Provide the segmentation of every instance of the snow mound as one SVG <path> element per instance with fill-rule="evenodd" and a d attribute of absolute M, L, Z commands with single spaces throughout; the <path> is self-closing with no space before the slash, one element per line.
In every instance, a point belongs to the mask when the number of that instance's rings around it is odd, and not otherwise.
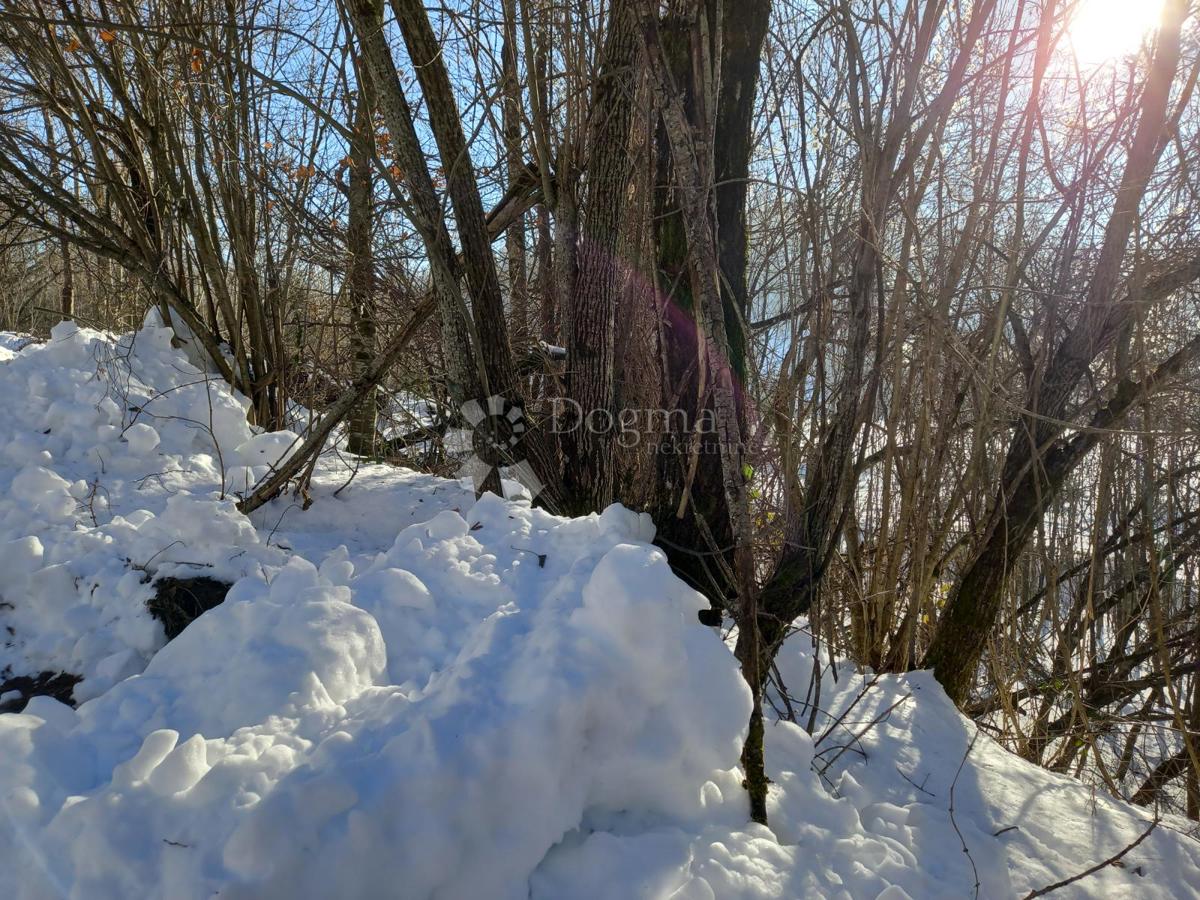
<path fill-rule="evenodd" d="M 138 334 L 117 338 L 63 324 L 46 344 L 17 347 L 0 366 L 0 388 L 11 414 L 0 422 L 0 607 L 0 671 L 78 673 L 77 709 L 37 696 L 21 714 L 0 714 L 0 860 L 5 898 L 442 898 L 633 900 L 757 898 L 1007 898 L 1068 877 L 1122 849 L 1146 829 L 1146 813 L 1024 763 L 976 732 L 925 673 L 878 679 L 822 660 L 801 633 L 778 659 L 783 682 L 816 705 L 813 735 L 804 728 L 812 707 L 767 727 L 770 829 L 750 823 L 738 762 L 750 701 L 727 642 L 696 620 L 705 601 L 671 574 L 646 516 L 615 506 L 600 514 L 571 520 L 489 495 L 476 502 L 469 485 L 376 465 L 349 471 L 333 457 L 318 462 L 308 511 L 283 497 L 246 518 L 234 508 L 235 496 L 291 450 L 294 433 L 260 434 L 245 424 L 246 402 L 192 364 L 153 315 Z M 1055 893 L 1064 897 L 1200 897 L 1200 846 L 1164 824 L 1123 861 Z M 198 617 L 170 644 L 145 608 L 154 577 L 212 576 L 234 583 L 222 604 Z M 819 691 L 804 691 L 814 669 L 825 667 Z"/>
<path fill-rule="evenodd" d="M 74 691 L 77 701 L 94 697 L 124 678 L 141 670 L 164 641 L 161 629 L 145 610 L 155 576 L 204 574 L 230 582 L 263 564 L 282 564 L 285 555 L 262 545 L 254 528 L 234 508 L 233 485 L 255 481 L 270 469 L 233 458 L 235 448 L 253 443 L 255 436 L 246 421 L 247 402 L 196 368 L 171 343 L 171 334 L 152 313 L 142 331 L 119 339 L 65 322 L 55 327 L 48 343 L 0 342 L 20 349 L 0 365 L 0 391 L 7 415 L 0 417 L 0 564 L 5 577 L 0 587 L 0 617 L 8 635 L 0 650 L 0 673 L 30 674 L 64 670 L 84 678 Z"/>
<path fill-rule="evenodd" d="M 0 774 L 0 793 L 12 828 L 0 858 L 20 865 L 21 897 L 39 897 L 70 884 L 72 897 L 142 897 L 150 884 L 200 897 L 386 896 L 402 883 L 404 896 L 527 897 L 530 877 L 552 846 L 587 819 L 636 811 L 640 819 L 698 823 L 720 789 L 705 783 L 736 763 L 750 703 L 733 661 L 715 634 L 696 623 L 701 599 L 675 579 L 658 550 L 629 542 L 619 514 L 569 521 L 486 497 L 463 516 L 449 510 L 402 532 L 389 550 L 359 567 L 337 552 L 319 568 L 297 556 L 267 576 L 241 579 L 223 604 L 201 617 L 153 658 L 146 670 L 74 711 L 42 699 L 27 714 L 0 718 L 0 751 L 10 763 Z M 509 546 L 533 546 L 546 562 L 509 550 Z"/>
<path fill-rule="evenodd" d="M 532 878 L 534 900 L 622 900 L 626 898 L 858 898 L 929 900 L 978 897 L 993 900 L 1015 898 L 1077 875 L 1126 848 L 1151 826 L 1150 812 L 1101 795 L 1076 780 L 1041 769 L 1004 750 L 960 714 L 927 672 L 876 678 L 844 663 L 825 669 L 820 690 L 811 699 L 819 707 L 814 734 L 783 717 L 766 725 L 766 764 L 772 783 L 768 803 L 770 829 L 715 814 L 697 829 L 662 823 L 648 828 L 608 822 L 580 831 L 554 848 Z M 1064 898 L 1200 898 L 1200 844 L 1182 833 L 1195 823 L 1165 820 L 1117 866 L 1109 866 L 1052 893 Z M 802 632 L 785 644 L 778 661 L 784 683 L 803 697 L 818 654 Z M 793 707 L 799 722 L 805 722 L 812 707 L 800 703 Z"/>

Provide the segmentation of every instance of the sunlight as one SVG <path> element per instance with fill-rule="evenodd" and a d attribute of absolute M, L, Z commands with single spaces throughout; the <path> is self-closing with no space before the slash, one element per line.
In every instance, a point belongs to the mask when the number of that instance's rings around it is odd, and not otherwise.
<path fill-rule="evenodd" d="M 1158 24 L 1161 16 L 1163 0 L 1080 0 L 1068 31 L 1069 42 L 1079 62 L 1086 65 L 1100 65 L 1136 52 L 1143 41 Z"/>

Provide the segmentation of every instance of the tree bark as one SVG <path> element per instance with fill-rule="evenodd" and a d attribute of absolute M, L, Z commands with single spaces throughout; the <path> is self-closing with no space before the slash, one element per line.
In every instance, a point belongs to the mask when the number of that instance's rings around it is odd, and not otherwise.
<path fill-rule="evenodd" d="M 590 429 L 588 423 L 612 422 L 616 414 L 614 386 L 614 339 L 617 308 L 625 273 L 618 257 L 632 168 L 629 141 L 633 94 L 633 68 L 637 43 L 636 20 L 631 0 L 614 0 L 605 34 L 601 68 L 590 107 L 587 134 L 587 172 L 575 286 L 567 298 L 569 313 L 567 395 L 584 417 L 577 428 L 563 434 L 563 455 L 572 462 L 563 469 L 564 496 L 571 511 L 579 513 L 602 510 L 613 501 L 615 439 L 602 427 Z"/>
<path fill-rule="evenodd" d="M 346 240 L 350 259 L 347 271 L 347 291 L 351 316 L 350 340 L 352 357 L 352 377 L 357 380 L 364 376 L 375 356 L 376 330 L 374 255 L 373 251 L 374 133 L 374 94 L 369 73 L 361 65 L 356 68 L 358 79 L 358 92 L 349 158 L 348 184 L 349 206 Z M 377 408 L 375 392 L 371 391 L 354 407 L 347 422 L 348 448 L 351 452 L 370 457 L 377 453 Z"/>

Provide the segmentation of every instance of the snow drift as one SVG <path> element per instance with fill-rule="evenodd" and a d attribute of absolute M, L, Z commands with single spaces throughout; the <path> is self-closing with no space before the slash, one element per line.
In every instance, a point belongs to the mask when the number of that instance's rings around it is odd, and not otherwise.
<path fill-rule="evenodd" d="M 119 339 L 62 324 L 48 344 L 14 348 L 0 372 L 0 573 L 1 668 L 16 674 L 63 670 L 80 676 L 76 708 L 36 697 L 21 714 L 0 715 L 0 893 L 18 898 L 448 898 L 1011 897 L 1071 875 L 1121 849 L 1145 829 L 1145 814 L 1019 761 L 979 735 L 924 674 L 881 680 L 870 692 L 850 665 L 826 674 L 815 738 L 789 721 L 768 728 L 771 830 L 749 823 L 737 765 L 749 696 L 722 636 L 696 622 L 703 600 L 671 575 L 646 517 L 615 506 L 598 516 L 567 520 L 491 495 L 476 503 L 465 485 L 382 467 L 365 467 L 346 488 L 348 473 L 334 454 L 319 465 L 310 511 L 282 499 L 246 519 L 232 501 L 287 452 L 294 434 L 257 434 L 245 424 L 245 402 L 189 363 L 153 317 L 139 333 Z M 1200 846 L 1162 826 L 1124 861 L 1062 890 L 1060 896 L 1200 897 Z M 169 643 L 145 608 L 156 578 L 199 574 L 236 582 L 225 600 Z M 807 683 L 813 648 L 797 638 L 780 659 L 783 678 L 794 687 Z"/>

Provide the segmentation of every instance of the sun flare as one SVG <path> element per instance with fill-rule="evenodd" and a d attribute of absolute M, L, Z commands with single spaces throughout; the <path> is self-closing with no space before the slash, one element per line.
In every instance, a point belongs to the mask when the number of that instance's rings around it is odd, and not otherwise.
<path fill-rule="evenodd" d="M 1162 0 L 1080 0 L 1068 30 L 1069 43 L 1079 61 L 1087 65 L 1097 65 L 1135 53 L 1145 38 L 1158 26 L 1162 11 Z"/>

